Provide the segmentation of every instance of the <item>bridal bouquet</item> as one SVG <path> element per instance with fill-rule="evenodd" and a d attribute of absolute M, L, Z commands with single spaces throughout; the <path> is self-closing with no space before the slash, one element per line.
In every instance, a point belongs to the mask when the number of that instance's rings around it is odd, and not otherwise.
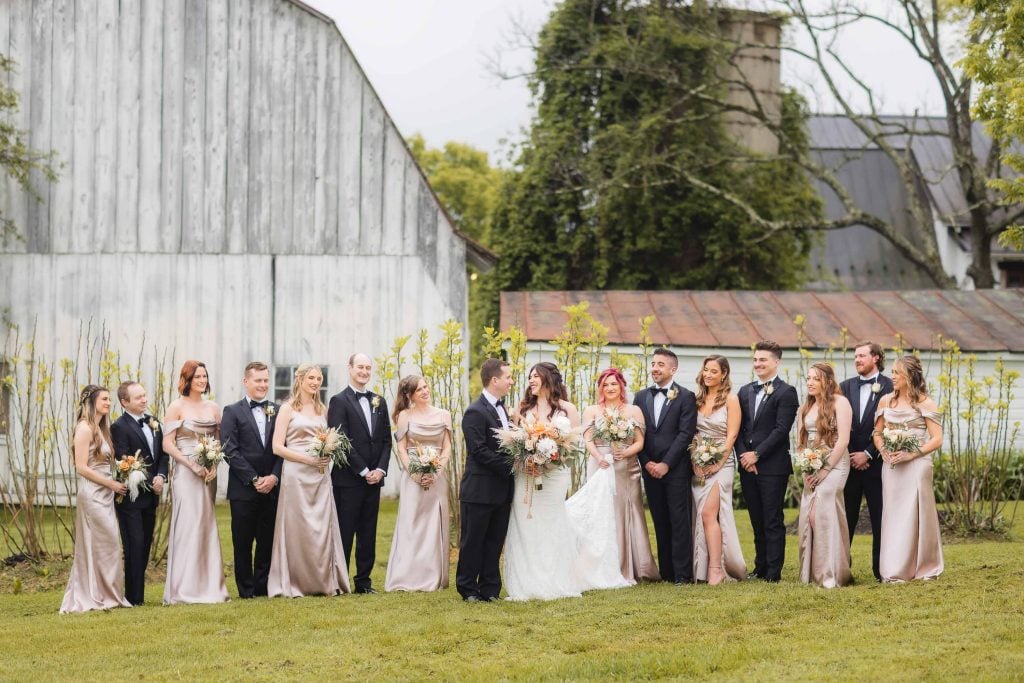
<path fill-rule="evenodd" d="M 636 429 L 640 426 L 635 419 L 623 416 L 618 408 L 607 408 L 595 419 L 593 429 L 595 438 L 609 444 L 625 444 L 632 443 Z"/>
<path fill-rule="evenodd" d="M 726 456 L 724 440 L 706 435 L 698 435 L 694 440 L 689 447 L 691 459 L 694 465 L 702 469 L 715 465 Z M 698 483 L 702 486 L 705 482 L 704 478 L 700 478 Z"/>
<path fill-rule="evenodd" d="M 814 475 L 824 467 L 831 449 L 825 446 L 815 446 L 810 444 L 800 449 L 793 454 L 792 459 L 795 468 L 804 475 Z"/>
<path fill-rule="evenodd" d="M 140 491 L 147 491 L 151 490 L 147 480 L 146 461 L 141 457 L 139 449 L 132 455 L 125 455 L 115 461 L 113 478 L 117 481 L 126 484 L 129 490 L 129 499 L 133 502 L 137 500 Z M 117 503 L 123 502 L 124 494 L 117 496 Z"/>
<path fill-rule="evenodd" d="M 409 462 L 408 463 L 408 470 L 410 474 L 424 474 L 435 475 L 440 469 L 440 449 L 434 446 L 424 446 L 418 443 L 414 443 L 414 448 L 408 451 Z M 429 490 L 429 486 L 423 486 L 424 490 Z"/>
<path fill-rule="evenodd" d="M 500 450 L 508 456 L 512 469 L 533 477 L 536 490 L 542 490 L 542 484 L 538 479 L 551 470 L 565 466 L 579 454 L 578 431 L 573 429 L 568 418 L 563 415 L 556 416 L 549 422 L 537 420 L 529 413 L 521 425 L 511 426 L 507 429 L 496 429 Z"/>
<path fill-rule="evenodd" d="M 886 422 L 881 432 L 884 449 L 889 452 L 895 452 L 899 451 L 910 452 L 918 452 L 920 447 L 919 439 L 909 428 L 906 423 L 892 423 Z M 893 470 L 897 464 L 893 463 L 890 466 Z"/>
<path fill-rule="evenodd" d="M 343 432 L 339 432 L 336 428 L 317 429 L 306 454 L 320 460 L 319 473 L 323 474 L 325 470 L 324 460 L 330 459 L 338 467 L 348 465 L 348 455 L 352 447 L 351 441 Z"/>
<path fill-rule="evenodd" d="M 195 451 L 192 455 L 192 459 L 202 467 L 209 469 L 215 469 L 226 457 L 220 441 L 210 436 L 205 435 L 199 437 L 197 446 Z"/>

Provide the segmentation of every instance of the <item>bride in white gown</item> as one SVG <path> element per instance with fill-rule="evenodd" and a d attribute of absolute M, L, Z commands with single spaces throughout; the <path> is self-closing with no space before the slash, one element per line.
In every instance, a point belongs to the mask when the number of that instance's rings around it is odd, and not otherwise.
<path fill-rule="evenodd" d="M 579 597 L 583 591 L 630 586 L 620 573 L 613 500 L 614 476 L 595 476 L 567 505 L 566 496 L 571 483 L 569 468 L 557 468 L 538 479 L 517 473 L 509 527 L 504 550 L 504 572 L 509 600 L 553 599 L 565 597 Z M 529 373 L 529 389 L 514 418 L 518 420 L 530 412 L 537 421 L 549 422 L 558 415 L 566 415 L 575 429 L 581 423 L 576 407 L 562 399 L 566 393 L 557 367 L 550 363 L 539 363 Z M 612 472 L 602 469 L 597 474 Z"/>

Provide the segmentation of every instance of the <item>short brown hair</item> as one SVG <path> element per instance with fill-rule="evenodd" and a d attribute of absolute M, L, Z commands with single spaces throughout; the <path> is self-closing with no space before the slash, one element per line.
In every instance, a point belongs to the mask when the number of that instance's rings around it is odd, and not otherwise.
<path fill-rule="evenodd" d="M 502 373 L 502 369 L 509 366 L 509 363 L 501 359 L 495 358 L 488 358 L 483 363 L 481 367 L 480 374 L 483 388 L 486 389 L 494 378 L 499 377 Z"/>
<path fill-rule="evenodd" d="M 194 360 L 186 360 L 183 365 L 180 373 L 178 385 L 178 391 L 181 396 L 188 396 L 190 392 L 192 382 L 199 367 L 206 369 L 205 363 Z M 209 393 L 211 390 L 210 382 L 208 377 L 207 389 L 202 393 Z"/>
<path fill-rule="evenodd" d="M 664 347 L 660 347 L 654 350 L 653 355 L 659 355 L 664 356 L 671 359 L 677 368 L 678 366 L 678 358 L 676 354 L 672 351 Z"/>
<path fill-rule="evenodd" d="M 128 401 L 129 395 L 128 393 L 131 386 L 139 384 L 137 381 L 125 381 L 118 386 L 117 393 L 118 398 L 122 405 Z"/>
<path fill-rule="evenodd" d="M 245 365 L 244 376 L 248 377 L 251 372 L 257 372 L 261 371 L 268 370 L 268 365 L 260 361 L 253 361 Z"/>
<path fill-rule="evenodd" d="M 880 344 L 867 340 L 859 343 L 854 347 L 854 352 L 858 348 L 865 347 L 869 347 L 869 353 L 876 358 L 876 368 L 881 372 L 884 368 L 885 355 L 883 349 Z"/>
<path fill-rule="evenodd" d="M 756 342 L 754 349 L 756 351 L 760 350 L 767 351 L 775 355 L 777 359 L 782 359 L 782 347 L 775 341 L 762 339 Z"/>

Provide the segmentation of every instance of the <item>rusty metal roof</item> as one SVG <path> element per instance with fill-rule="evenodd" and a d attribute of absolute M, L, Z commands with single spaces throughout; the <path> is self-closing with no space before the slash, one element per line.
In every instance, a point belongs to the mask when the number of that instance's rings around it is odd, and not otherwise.
<path fill-rule="evenodd" d="M 803 347 L 842 346 L 842 331 L 845 327 L 850 345 L 867 338 L 889 347 L 897 345 L 899 334 L 906 348 L 934 349 L 938 335 L 956 340 L 965 351 L 1001 351 L 1024 352 L 1024 290 L 968 290 L 929 290 L 856 292 L 682 291 L 546 291 L 501 293 L 501 325 L 504 330 L 514 325 L 523 328 L 530 341 L 550 341 L 558 335 L 568 316 L 561 308 L 586 300 L 591 314 L 609 329 L 610 344 L 638 344 L 641 318 L 652 314 L 657 316 L 650 330 L 653 343 L 681 347 L 745 348 L 760 338 L 773 339 L 786 348 L 800 347 L 795 317 L 805 316 Z"/>

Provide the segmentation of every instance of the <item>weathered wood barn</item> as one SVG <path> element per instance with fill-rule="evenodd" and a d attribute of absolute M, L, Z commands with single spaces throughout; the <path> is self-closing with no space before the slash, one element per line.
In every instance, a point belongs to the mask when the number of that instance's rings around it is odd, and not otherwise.
<path fill-rule="evenodd" d="M 218 401 L 225 403 L 240 398 L 242 367 L 253 358 L 270 362 L 277 397 L 288 393 L 292 367 L 308 360 L 325 365 L 327 394 L 347 385 L 346 361 L 353 352 L 381 353 L 400 335 L 435 327 L 446 319 L 467 320 L 466 260 L 484 267 L 493 256 L 460 234 L 444 211 L 339 30 L 330 19 L 294 0 L 20 0 L 0 2 L 0 51 L 17 62 L 7 81 L 22 97 L 15 124 L 27 133 L 32 148 L 55 151 L 60 167 L 56 183 L 34 177 L 39 202 L 10 180 L 0 183 L 0 208 L 17 223 L 19 235 L 0 241 L 0 312 L 25 330 L 37 325 L 36 350 L 52 360 L 74 355 L 81 321 L 91 319 L 111 331 L 111 346 L 134 357 L 145 334 L 148 359 L 154 348 L 173 349 L 176 364 L 193 357 L 207 362 Z"/>

